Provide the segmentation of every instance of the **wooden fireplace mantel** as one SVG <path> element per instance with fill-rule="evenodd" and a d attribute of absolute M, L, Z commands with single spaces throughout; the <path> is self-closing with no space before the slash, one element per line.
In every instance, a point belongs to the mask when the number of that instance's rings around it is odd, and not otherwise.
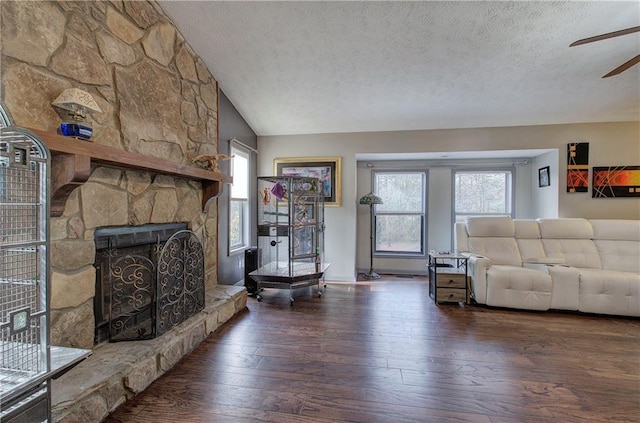
<path fill-rule="evenodd" d="M 66 200 L 73 190 L 87 181 L 90 175 L 91 162 L 122 168 L 145 171 L 199 181 L 202 183 L 203 194 L 202 203 L 203 210 L 206 210 L 210 201 L 222 193 L 223 184 L 232 182 L 232 177 L 227 175 L 183 164 L 117 149 L 83 140 L 75 139 L 36 129 L 28 129 L 41 139 L 52 153 L 51 176 L 52 180 L 51 215 L 55 217 L 61 216 L 64 211 Z"/>

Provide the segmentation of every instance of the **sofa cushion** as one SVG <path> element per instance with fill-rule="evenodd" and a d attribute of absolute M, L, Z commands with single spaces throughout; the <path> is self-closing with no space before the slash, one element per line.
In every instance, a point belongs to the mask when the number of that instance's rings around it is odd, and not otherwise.
<path fill-rule="evenodd" d="M 603 269 L 618 270 L 618 271 L 640 273 L 640 242 L 632 241 L 596 240 L 595 240 L 594 242 L 600 257 Z"/>
<path fill-rule="evenodd" d="M 577 311 L 579 307 L 579 284 L 580 274 L 578 269 L 572 267 L 560 266 L 546 266 L 546 270 L 551 277 L 553 283 L 551 308 L 553 309 Z"/>
<path fill-rule="evenodd" d="M 493 264 L 502 265 L 521 266 L 522 262 L 517 243 L 515 238 L 499 237 L 469 237 L 468 242 L 469 252 L 489 258 Z"/>
<path fill-rule="evenodd" d="M 537 219 L 539 226 L 542 239 L 593 239 L 593 229 L 588 220 L 580 218 L 560 218 L 558 219 Z"/>
<path fill-rule="evenodd" d="M 560 219 L 538 219 L 544 249 L 546 256 L 564 260 L 566 265 L 582 268 L 594 268 L 601 269 L 602 267 L 598 251 L 593 240 L 593 229 L 590 223 L 586 219 L 578 218 L 564 218 Z"/>
<path fill-rule="evenodd" d="M 640 242 L 640 220 L 593 219 L 589 221 L 593 228 L 594 233 L 593 240 L 610 240 L 633 241 Z"/>
<path fill-rule="evenodd" d="M 540 233 L 538 223 L 534 220 L 514 219 L 516 240 L 518 245 L 521 257 L 523 262 L 537 262 L 546 256 L 540 239 Z"/>
<path fill-rule="evenodd" d="M 516 308 L 534 310 L 549 310 L 551 303 L 552 280 L 549 275 L 539 271 L 515 266 L 505 266 L 497 265 L 490 268 L 487 273 L 487 283 L 486 304 L 491 306 Z"/>
<path fill-rule="evenodd" d="M 603 268 L 606 269 L 640 273 L 640 220 L 635 220 L 595 219 L 590 221 L 594 231 L 594 242 L 599 253 Z"/>
<path fill-rule="evenodd" d="M 511 216 L 491 216 L 489 217 L 469 217 L 465 219 L 468 235 L 471 237 L 515 237 L 515 226 Z"/>
<path fill-rule="evenodd" d="M 578 269 L 580 272 L 580 291 L 579 310 L 583 312 L 632 316 L 640 316 L 640 274 L 627 272 L 622 272 L 610 270 L 590 269 Z"/>
<path fill-rule="evenodd" d="M 492 261 L 492 264 L 505 265 L 521 266 L 522 262 L 516 241 L 514 237 L 515 233 L 515 226 L 513 221 L 510 216 L 492 216 L 490 217 L 470 217 L 466 218 L 465 223 L 468 235 L 468 241 L 469 252 L 487 257 Z"/>
<path fill-rule="evenodd" d="M 581 268 L 590 268 L 601 269 L 602 267 L 599 254 L 594 242 L 589 239 L 542 239 L 542 243 L 547 257 L 562 259 L 566 265 Z"/>
<path fill-rule="evenodd" d="M 516 239 L 539 239 L 541 238 L 539 226 L 538 222 L 536 220 L 528 219 L 514 219 L 515 235 Z"/>

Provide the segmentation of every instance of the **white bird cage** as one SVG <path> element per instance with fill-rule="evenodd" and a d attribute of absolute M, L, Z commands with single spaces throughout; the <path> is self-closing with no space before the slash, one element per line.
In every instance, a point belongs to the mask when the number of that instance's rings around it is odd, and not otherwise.
<path fill-rule="evenodd" d="M 50 417 L 50 389 L 46 379 L 50 371 L 49 337 L 48 330 L 49 309 L 48 304 L 48 233 L 47 229 L 48 203 L 48 176 L 50 159 L 48 150 L 38 139 L 27 131 L 12 126 L 8 113 L 0 106 L 0 339 L 0 421 L 6 422 L 33 421 L 47 421 Z"/>

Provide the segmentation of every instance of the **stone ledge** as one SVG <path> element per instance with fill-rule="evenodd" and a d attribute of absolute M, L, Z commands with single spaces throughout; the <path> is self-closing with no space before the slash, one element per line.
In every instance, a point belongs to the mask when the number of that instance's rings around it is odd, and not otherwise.
<path fill-rule="evenodd" d="M 94 348 L 92 356 L 87 359 L 52 383 L 52 421 L 57 422 L 71 423 L 76 422 L 99 422 L 119 406 L 143 390 L 173 366 L 184 356 L 190 352 L 208 336 L 237 313 L 246 308 L 247 294 L 245 287 L 217 285 L 207 290 L 206 303 L 204 310 L 160 337 L 150 340 L 101 344 Z"/>

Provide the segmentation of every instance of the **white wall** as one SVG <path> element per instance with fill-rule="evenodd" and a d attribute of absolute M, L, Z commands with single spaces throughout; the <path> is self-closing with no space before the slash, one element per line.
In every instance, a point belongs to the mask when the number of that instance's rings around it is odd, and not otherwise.
<path fill-rule="evenodd" d="M 428 227 L 427 250 L 445 251 L 452 248 L 451 239 L 452 217 L 453 192 L 452 188 L 453 178 L 452 168 L 448 167 L 433 167 L 429 169 L 428 206 Z M 424 271 L 424 259 L 420 270 Z"/>
<path fill-rule="evenodd" d="M 640 122 L 629 122 L 617 124 L 597 124 L 587 125 L 586 131 L 574 130 L 580 127 L 560 125 L 561 129 L 557 135 L 569 138 L 567 142 L 589 142 L 589 193 L 566 193 L 566 171 L 567 167 L 566 144 L 562 146 L 559 160 L 560 164 L 559 174 L 563 176 L 560 182 L 561 186 L 559 193 L 559 217 L 570 217 L 636 219 L 640 219 L 640 198 L 591 198 L 591 188 L 592 168 L 600 166 L 611 166 L 640 165 Z"/>
<path fill-rule="evenodd" d="M 535 200 L 532 205 L 532 209 L 535 215 L 526 217 L 554 218 L 558 217 L 559 205 L 559 190 L 561 179 L 564 185 L 566 178 L 566 165 L 562 175 L 564 179 L 560 178 L 559 172 L 559 152 L 557 150 L 534 158 L 532 170 L 531 184 L 530 184 Z M 539 187 L 538 180 L 538 170 L 548 165 L 550 169 L 550 181 L 551 185 L 547 187 Z M 566 161 L 566 151 L 564 151 L 564 156 Z"/>
<path fill-rule="evenodd" d="M 555 166 L 551 167 L 552 185 L 557 193 L 557 216 L 565 217 L 640 219 L 640 198 L 592 199 L 590 193 L 565 193 L 566 157 L 567 143 L 581 141 L 590 142 L 590 166 L 621 165 L 640 165 L 640 122 L 619 122 L 495 128 L 359 133 L 273 136 L 258 137 L 259 158 L 258 175 L 272 175 L 274 158 L 289 157 L 342 156 L 342 207 L 326 209 L 327 231 L 325 235 L 327 261 L 332 263 L 326 278 L 333 280 L 356 280 L 356 251 L 359 264 L 364 257 L 366 267 L 368 252 L 368 211 L 357 204 L 358 199 L 369 191 L 359 185 L 367 178 L 357 178 L 356 154 L 365 153 L 399 153 L 539 149 L 558 149 L 558 156 Z M 450 238 L 450 213 L 433 207 L 447 201 L 450 208 L 450 193 L 430 191 L 429 198 L 430 216 L 428 240 L 435 246 L 445 244 L 445 228 Z M 533 164 L 528 172 L 531 176 L 525 187 L 517 186 L 517 190 L 530 191 L 530 203 L 516 209 L 519 217 L 535 217 L 540 213 L 554 213 L 554 201 L 542 196 L 537 188 L 537 164 Z M 452 181 L 443 168 L 429 172 L 430 188 L 437 182 Z M 525 178 L 516 177 L 519 184 Z M 364 227 L 359 227 L 364 219 Z"/>

